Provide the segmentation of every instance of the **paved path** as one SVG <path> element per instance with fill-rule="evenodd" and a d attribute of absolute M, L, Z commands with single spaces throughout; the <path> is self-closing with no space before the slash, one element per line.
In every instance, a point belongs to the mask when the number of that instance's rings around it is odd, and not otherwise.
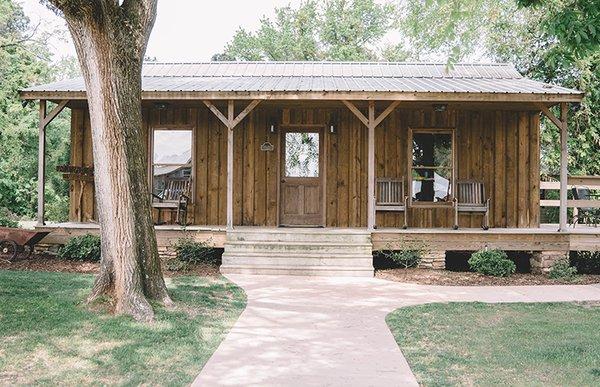
<path fill-rule="evenodd" d="M 417 385 L 416 380 L 385 322 L 385 316 L 398 307 L 433 302 L 464 301 L 503 302 L 535 302 L 600 300 L 600 286 L 574 286 L 446 287 L 398 283 L 372 278 L 337 278 L 229 275 L 231 280 L 243 287 L 248 297 L 248 305 L 231 331 L 201 372 L 193 384 L 205 386 L 221 385 L 268 386 L 274 385 L 325 386 L 339 385 L 379 386 Z"/>

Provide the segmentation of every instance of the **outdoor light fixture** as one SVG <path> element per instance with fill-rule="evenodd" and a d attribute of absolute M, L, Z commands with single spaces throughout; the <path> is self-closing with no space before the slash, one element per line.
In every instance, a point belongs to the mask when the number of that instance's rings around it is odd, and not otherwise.
<path fill-rule="evenodd" d="M 334 134 L 338 133 L 337 132 L 337 114 L 335 113 L 331 113 L 330 118 L 328 125 L 328 127 L 329 133 Z"/>
<path fill-rule="evenodd" d="M 154 103 L 155 108 L 159 110 L 166 110 L 169 106 L 169 104 L 165 102 L 158 102 Z"/>
<path fill-rule="evenodd" d="M 447 109 L 447 104 L 434 104 L 433 107 L 434 111 L 437 112 L 445 112 Z"/>
<path fill-rule="evenodd" d="M 277 116 L 276 115 L 272 115 L 269 119 L 269 132 L 273 134 L 274 133 L 276 133 L 278 124 Z"/>

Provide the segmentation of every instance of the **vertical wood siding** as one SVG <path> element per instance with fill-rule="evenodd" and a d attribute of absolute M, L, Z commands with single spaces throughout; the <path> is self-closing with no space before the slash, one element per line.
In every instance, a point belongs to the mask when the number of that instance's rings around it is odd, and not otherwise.
<path fill-rule="evenodd" d="M 408 177 L 408 128 L 455 128 L 455 158 L 457 179 L 476 179 L 484 182 L 487 195 L 491 198 L 490 224 L 494 227 L 538 227 L 539 221 L 539 112 L 456 110 L 441 112 L 412 109 L 396 109 L 376 130 L 376 173 L 378 177 Z M 274 119 L 280 125 L 321 125 L 325 128 L 321 146 L 325 153 L 325 203 L 326 225 L 333 227 L 365 227 L 367 222 L 367 129 L 348 109 L 290 108 L 263 107 L 259 105 L 234 131 L 234 225 L 274 226 L 278 225 L 279 164 L 279 133 L 270 133 L 270 124 Z M 160 110 L 144 109 L 144 132 L 150 134 L 152 128 L 186 126 L 194 129 L 194 191 L 189 220 L 198 225 L 224 225 L 226 221 L 226 156 L 227 134 L 225 126 L 204 106 Z M 71 164 L 87 166 L 92 164 L 91 134 L 87 110 L 73 108 Z M 410 208 L 409 213 L 409 227 L 451 227 L 453 223 L 453 210 L 449 208 Z M 71 183 L 70 220 L 77 221 L 81 210 L 84 222 L 94 218 L 94 192 L 91 183 L 84 189 L 81 209 L 78 203 L 79 183 Z M 378 227 L 401 227 L 404 219 L 401 213 L 377 212 Z M 480 227 L 482 217 L 477 214 L 461 214 L 459 220 L 461 227 Z M 336 133 L 330 134 L 326 126 L 333 114 L 337 118 Z M 276 147 L 272 152 L 260 150 L 260 145 L 268 141 Z"/>

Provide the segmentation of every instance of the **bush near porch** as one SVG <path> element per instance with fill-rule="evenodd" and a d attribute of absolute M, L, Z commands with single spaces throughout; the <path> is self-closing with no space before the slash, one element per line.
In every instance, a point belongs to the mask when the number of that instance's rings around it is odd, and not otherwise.
<path fill-rule="evenodd" d="M 450 385 L 600 385 L 600 344 L 600 331 L 597 324 L 600 319 L 600 304 L 583 303 L 495 304 L 469 303 L 451 303 L 447 304 L 429 304 L 398 309 L 387 316 L 387 323 L 420 384 L 429 386 Z"/>
<path fill-rule="evenodd" d="M 95 305 L 92 310 L 83 303 L 92 285 L 94 276 L 82 274 L 39 272 L 0 271 L 0 296 L 2 300 L 0 313 L 0 384 L 15 385 L 35 384 L 86 385 L 93 383 L 107 385 L 189 385 L 218 346 L 245 306 L 245 296 L 242 290 L 223 278 L 208 278 L 185 276 L 165 279 L 175 305 L 173 309 L 155 308 L 156 320 L 149 324 L 135 322 L 130 318 L 108 314 L 105 305 Z"/>

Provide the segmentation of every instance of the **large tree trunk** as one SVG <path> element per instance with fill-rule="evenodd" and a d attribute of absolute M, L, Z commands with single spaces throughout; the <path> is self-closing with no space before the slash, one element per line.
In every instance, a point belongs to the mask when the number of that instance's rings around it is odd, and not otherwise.
<path fill-rule="evenodd" d="M 75 44 L 86 85 L 92 131 L 97 207 L 101 231 L 102 247 L 101 271 L 97 278 L 89 300 L 93 300 L 102 295 L 108 295 L 114 298 L 117 313 L 129 314 L 140 321 L 154 318 L 148 298 L 170 304 L 159 261 L 156 238 L 151 216 L 151 206 L 147 183 L 147 160 L 143 141 L 141 107 L 141 68 L 148 38 L 153 25 L 156 11 L 156 0 L 124 0 L 120 6 L 117 1 L 101 0 L 95 2 L 72 0 L 55 0 L 55 4 L 64 14 Z"/>

